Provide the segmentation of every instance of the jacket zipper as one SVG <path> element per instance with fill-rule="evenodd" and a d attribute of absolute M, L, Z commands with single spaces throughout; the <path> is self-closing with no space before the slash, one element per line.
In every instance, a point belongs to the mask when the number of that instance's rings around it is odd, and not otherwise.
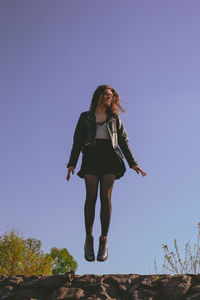
<path fill-rule="evenodd" d="M 111 121 L 107 122 L 107 126 L 110 137 L 112 145 L 113 146 L 112 137 L 109 126 L 109 122 Z M 113 148 L 114 148 L 115 147 L 113 147 Z"/>
<path fill-rule="evenodd" d="M 93 147 L 95 147 L 96 139 L 96 133 L 97 125 L 95 120 L 95 138 L 93 143 Z"/>

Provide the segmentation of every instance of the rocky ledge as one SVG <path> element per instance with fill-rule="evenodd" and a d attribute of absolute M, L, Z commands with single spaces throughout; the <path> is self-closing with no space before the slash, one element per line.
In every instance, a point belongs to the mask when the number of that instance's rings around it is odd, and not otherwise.
<path fill-rule="evenodd" d="M 153 275 L 119 274 L 97 275 L 89 274 L 81 276 L 79 275 L 75 275 L 74 272 L 69 272 L 64 275 L 50 276 L 34 276 L 28 277 L 19 275 L 10 277 L 0 276 L 0 300 L 46 300 L 71 299 L 75 300 L 78 299 L 99 300 L 103 299 L 132 300 L 180 300 L 184 299 L 191 300 L 200 300 L 200 275 Z"/>

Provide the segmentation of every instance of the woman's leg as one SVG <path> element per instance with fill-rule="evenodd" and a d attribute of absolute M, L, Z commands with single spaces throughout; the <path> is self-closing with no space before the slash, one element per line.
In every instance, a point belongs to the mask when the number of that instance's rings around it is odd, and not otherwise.
<path fill-rule="evenodd" d="M 86 199 L 84 208 L 85 224 L 86 236 L 92 236 L 93 225 L 94 221 L 95 213 L 95 208 L 97 197 L 98 187 L 99 179 L 98 177 L 94 175 L 87 174 L 85 175 L 86 195 Z"/>
<path fill-rule="evenodd" d="M 102 176 L 100 180 L 100 191 L 101 209 L 100 213 L 101 227 L 101 236 L 107 236 L 110 223 L 111 215 L 111 208 L 112 210 L 111 201 L 111 197 L 113 186 L 114 186 L 115 176 L 114 174 L 106 174 Z"/>
<path fill-rule="evenodd" d="M 104 261 L 108 258 L 108 254 L 107 237 L 110 222 L 111 214 L 111 207 L 112 209 L 111 202 L 111 196 L 114 183 L 115 179 L 115 175 L 113 174 L 106 174 L 101 177 L 100 182 L 100 190 L 101 210 L 100 214 L 101 224 L 101 235 L 99 239 L 99 248 L 97 258 L 98 261 Z"/>

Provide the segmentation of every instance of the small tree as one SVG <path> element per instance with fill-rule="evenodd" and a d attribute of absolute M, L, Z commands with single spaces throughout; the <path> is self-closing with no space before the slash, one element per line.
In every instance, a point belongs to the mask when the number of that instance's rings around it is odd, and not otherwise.
<path fill-rule="evenodd" d="M 167 245 L 165 244 L 162 245 L 165 255 L 164 254 L 163 272 L 169 272 L 173 274 L 196 274 L 200 273 L 200 223 L 198 223 L 198 228 L 197 241 L 194 245 L 193 248 L 193 252 L 189 241 L 185 244 L 184 259 L 181 258 L 176 239 L 174 239 L 174 245 L 175 251 L 170 251 Z"/>
<path fill-rule="evenodd" d="M 48 275 L 52 274 L 52 266 L 53 261 L 52 257 L 48 254 L 44 254 L 41 248 L 41 241 L 34 239 L 29 239 L 25 240 L 22 235 L 20 235 L 18 231 L 13 228 L 10 232 L 6 232 L 4 235 L 0 236 L 0 275 L 5 275 L 9 276 L 16 275 L 24 275 L 28 276 L 33 275 Z"/>
<path fill-rule="evenodd" d="M 25 241 L 19 236 L 18 232 L 17 232 L 13 230 L 9 233 L 6 233 L 2 236 L 0 238 L 0 274 L 3 275 L 8 275 L 21 274 L 23 268 L 22 265 L 22 259 L 24 255 L 25 249 Z"/>
<path fill-rule="evenodd" d="M 72 270 L 75 271 L 76 271 L 77 267 L 77 263 L 73 258 L 66 248 L 59 249 L 55 247 L 54 247 L 50 249 L 50 254 L 53 259 L 53 269 L 52 273 L 55 275 L 63 274 Z"/>
<path fill-rule="evenodd" d="M 65 271 L 72 270 L 76 270 L 77 266 L 76 262 L 66 249 L 59 250 L 54 247 L 57 251 L 50 251 L 53 253 L 53 257 L 48 253 L 45 254 L 42 250 L 42 245 L 41 241 L 33 238 L 24 239 L 19 233 L 16 229 L 12 229 L 10 232 L 6 232 L 4 235 L 0 236 L 0 275 L 12 276 L 13 275 L 24 275 L 28 276 L 35 275 L 45 275 L 58 274 L 64 273 Z"/>

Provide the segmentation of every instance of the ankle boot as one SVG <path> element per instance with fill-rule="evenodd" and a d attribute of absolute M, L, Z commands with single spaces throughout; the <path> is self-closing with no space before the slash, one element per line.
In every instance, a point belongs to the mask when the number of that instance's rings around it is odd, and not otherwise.
<path fill-rule="evenodd" d="M 94 250 L 93 243 L 93 236 L 86 236 L 84 248 L 84 255 L 86 260 L 91 262 L 95 260 Z"/>
<path fill-rule="evenodd" d="M 99 248 L 97 258 L 98 261 L 105 261 L 108 257 L 108 253 L 107 238 L 106 236 L 100 236 L 99 241 Z"/>

